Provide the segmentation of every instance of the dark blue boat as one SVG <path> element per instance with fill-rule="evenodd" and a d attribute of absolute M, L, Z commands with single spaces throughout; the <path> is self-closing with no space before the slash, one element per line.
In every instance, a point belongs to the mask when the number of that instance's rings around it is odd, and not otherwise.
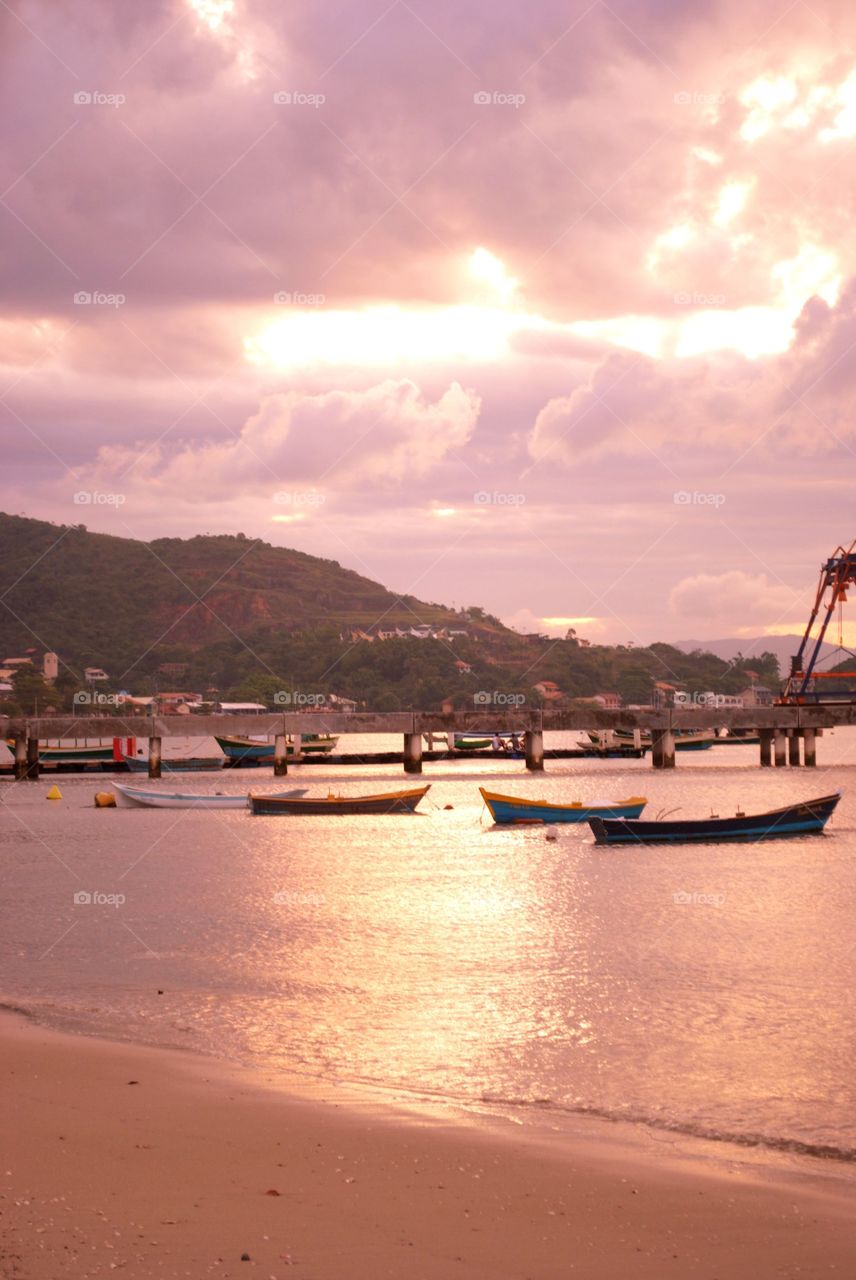
<path fill-rule="evenodd" d="M 841 798 L 841 791 L 831 795 L 755 815 L 737 814 L 727 818 L 711 817 L 707 819 L 653 821 L 591 817 L 588 822 L 598 844 L 617 844 L 707 842 L 772 839 L 822 831 Z"/>

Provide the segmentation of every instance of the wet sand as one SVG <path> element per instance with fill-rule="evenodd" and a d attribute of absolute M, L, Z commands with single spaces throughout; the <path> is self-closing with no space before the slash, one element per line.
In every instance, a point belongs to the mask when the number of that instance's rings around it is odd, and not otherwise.
<path fill-rule="evenodd" d="M 556 1280 L 570 1276 L 609 1280 L 703 1277 L 707 1280 L 759 1280 L 853 1274 L 856 1269 L 856 1198 L 848 1186 L 819 1174 L 765 1174 L 762 1169 L 715 1167 L 620 1141 L 611 1126 L 608 1140 L 494 1122 L 404 1115 L 391 1106 L 345 1103 L 334 1087 L 311 1095 L 284 1093 L 252 1073 L 186 1054 L 46 1031 L 13 1014 L 0 1015 L 3 1111 L 0 1177 L 0 1277 L 6 1280 L 50 1280 L 119 1274 L 124 1277 L 301 1277 L 305 1280 L 374 1280 L 388 1276 L 428 1280 Z"/>

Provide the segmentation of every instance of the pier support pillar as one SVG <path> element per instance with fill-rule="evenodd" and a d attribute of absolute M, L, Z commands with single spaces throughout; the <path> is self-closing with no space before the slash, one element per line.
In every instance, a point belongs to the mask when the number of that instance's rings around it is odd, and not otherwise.
<path fill-rule="evenodd" d="M 675 768 L 675 756 L 674 735 L 671 730 L 656 730 L 652 731 L 652 763 L 654 768 Z"/>
<path fill-rule="evenodd" d="M 816 733 L 814 729 L 807 729 L 802 730 L 804 747 L 804 765 L 807 767 L 816 767 Z"/>
<path fill-rule="evenodd" d="M 524 734 L 524 744 L 526 769 L 530 771 L 544 771 L 544 757 L 543 734 L 540 730 L 527 730 Z"/>
<path fill-rule="evenodd" d="M 297 733 L 292 736 L 292 761 L 298 763 L 302 761 L 302 734 Z"/>
<path fill-rule="evenodd" d="M 23 780 L 27 775 L 27 740 L 24 734 L 17 734 L 15 737 L 14 752 L 14 777 L 16 781 Z"/>
<path fill-rule="evenodd" d="M 422 741 L 420 733 L 404 733 L 404 772 L 410 774 L 422 774 Z"/>
<path fill-rule="evenodd" d="M 38 780 L 39 776 L 39 743 L 37 738 L 28 738 L 26 745 L 26 778 L 32 780 Z"/>
<path fill-rule="evenodd" d="M 760 747 L 760 765 L 763 767 L 772 767 L 772 752 L 774 731 L 771 729 L 759 729 Z"/>
<path fill-rule="evenodd" d="M 161 738 L 157 736 L 149 738 L 149 750 L 148 773 L 149 778 L 154 779 L 161 779 Z"/>
<path fill-rule="evenodd" d="M 786 736 L 784 731 L 780 729 L 775 729 L 773 738 L 774 760 L 775 767 L 784 767 L 786 762 Z"/>
<path fill-rule="evenodd" d="M 789 732 L 788 739 L 788 763 L 792 766 L 800 766 L 800 740 L 799 731 L 795 729 Z"/>
<path fill-rule="evenodd" d="M 274 761 L 273 772 L 275 777 L 285 776 L 287 773 L 287 742 L 285 734 L 277 734 L 275 737 L 274 752 Z"/>

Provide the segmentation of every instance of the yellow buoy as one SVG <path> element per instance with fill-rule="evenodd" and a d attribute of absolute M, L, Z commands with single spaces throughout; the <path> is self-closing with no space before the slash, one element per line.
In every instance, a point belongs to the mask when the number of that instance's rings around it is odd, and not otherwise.
<path fill-rule="evenodd" d="M 116 807 L 116 798 L 114 793 L 110 792 L 99 792 L 95 794 L 95 806 L 101 808 Z"/>
<path fill-rule="evenodd" d="M 50 800 L 57 800 L 62 799 L 62 793 L 56 784 L 53 784 L 46 795 L 46 798 Z"/>

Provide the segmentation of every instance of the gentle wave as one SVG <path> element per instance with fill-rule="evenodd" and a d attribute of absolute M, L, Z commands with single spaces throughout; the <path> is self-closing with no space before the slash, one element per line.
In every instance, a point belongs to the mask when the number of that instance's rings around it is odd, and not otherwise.
<path fill-rule="evenodd" d="M 647 1114 L 623 1109 L 619 1111 L 583 1104 L 561 1104 L 549 1099 L 510 1098 L 495 1094 L 483 1094 L 480 1099 L 481 1103 L 517 1108 L 529 1108 L 565 1114 L 572 1114 L 601 1119 L 614 1123 L 631 1123 L 658 1130 L 720 1143 L 725 1143 L 743 1147 L 767 1149 L 783 1153 L 802 1155 L 856 1164 L 856 1148 L 842 1147 L 832 1144 L 810 1142 L 794 1138 L 759 1133 L 719 1130 L 691 1122 L 665 1119 Z"/>

